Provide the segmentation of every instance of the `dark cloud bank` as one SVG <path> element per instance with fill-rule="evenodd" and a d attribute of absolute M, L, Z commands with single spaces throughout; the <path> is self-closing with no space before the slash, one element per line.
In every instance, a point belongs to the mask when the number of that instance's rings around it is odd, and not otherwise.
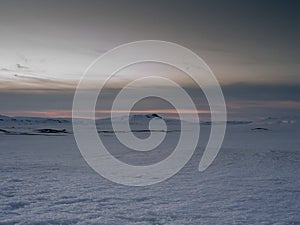
<path fill-rule="evenodd" d="M 227 106 L 229 118 L 234 119 L 253 119 L 257 117 L 272 116 L 298 115 L 300 111 L 300 85 L 296 84 L 278 85 L 235 83 L 237 84 L 223 85 L 222 88 Z M 57 90 L 50 90 L 35 92 L 30 91 L 16 92 L 5 91 L 0 93 L 0 101 L 1 109 L 0 113 L 7 114 L 19 114 L 25 111 L 70 111 L 72 107 L 72 103 L 74 90 Z M 97 110 L 109 110 L 111 103 L 119 89 L 106 89 L 101 96 L 101 102 L 97 106 Z M 200 110 L 208 109 L 207 103 L 201 89 L 191 88 L 185 88 L 193 99 Z M 140 109 L 159 109 L 166 106 L 159 101 L 146 101 L 141 107 Z M 56 114 L 63 116 L 68 114 L 60 114 Z"/>

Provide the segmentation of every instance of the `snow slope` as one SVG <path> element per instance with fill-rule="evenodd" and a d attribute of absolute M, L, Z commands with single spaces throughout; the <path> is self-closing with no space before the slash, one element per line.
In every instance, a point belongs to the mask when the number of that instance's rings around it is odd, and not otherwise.
<path fill-rule="evenodd" d="M 74 140 L 71 121 L 67 119 L 13 118 L 1 116 L 0 121 L 0 129 L 12 133 L 0 132 L 0 224 L 161 224 L 295 224 L 300 224 L 300 127 L 297 119 L 292 123 L 263 122 L 243 123 L 229 123 L 223 146 L 214 163 L 205 171 L 201 173 L 197 170 L 210 130 L 209 122 L 202 125 L 200 142 L 192 159 L 178 174 L 166 181 L 155 185 L 143 187 L 127 187 L 110 182 L 93 171 L 82 158 Z M 114 133 L 100 133 L 100 137 L 114 149 L 112 153 L 119 159 L 130 163 L 143 164 L 152 163 L 167 156 L 176 142 L 179 132 L 170 132 L 168 142 L 162 150 L 152 153 L 137 154 L 119 145 L 115 140 Z M 140 116 L 132 121 L 139 121 L 134 129 L 142 131 L 149 119 Z M 99 131 L 108 129 L 107 120 L 97 121 L 97 127 Z M 40 129 L 64 130 L 68 133 L 40 133 Z M 178 128 L 178 121 L 169 121 L 173 128 Z M 140 135 L 147 135 L 147 130 Z"/>

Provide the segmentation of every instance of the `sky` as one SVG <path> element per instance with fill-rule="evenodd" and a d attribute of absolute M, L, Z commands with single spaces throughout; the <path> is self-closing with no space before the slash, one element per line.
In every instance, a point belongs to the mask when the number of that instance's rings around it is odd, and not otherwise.
<path fill-rule="evenodd" d="M 293 116 L 299 114 L 300 104 L 299 45 L 300 1 L 272 1 L 268 0 L 236 1 L 231 0 L 225 1 L 217 0 L 203 1 L 158 1 L 130 0 L 84 1 L 30 0 L 26 1 L 0 0 L 0 114 L 11 115 L 70 117 L 74 91 L 79 80 L 88 66 L 98 57 L 116 46 L 130 42 L 142 40 L 162 40 L 177 43 L 194 51 L 209 65 L 222 87 L 230 119 L 254 119 L 272 116 Z M 210 113 L 201 92 L 189 83 L 186 76 L 169 68 L 165 69 L 158 65 L 145 65 L 120 72 L 119 78 L 124 79 L 142 76 L 147 71 L 165 73 L 174 78 L 191 93 L 203 118 Z M 162 112 L 169 112 L 163 103 L 152 100 L 152 104 L 146 103 L 141 105 L 139 109 Z M 108 88 L 106 98 L 111 101 L 115 92 L 121 88 L 112 81 L 112 86 Z M 107 114 L 109 103 L 98 104 L 99 117 Z M 104 79 L 109 75 L 101 74 L 94 79 Z"/>

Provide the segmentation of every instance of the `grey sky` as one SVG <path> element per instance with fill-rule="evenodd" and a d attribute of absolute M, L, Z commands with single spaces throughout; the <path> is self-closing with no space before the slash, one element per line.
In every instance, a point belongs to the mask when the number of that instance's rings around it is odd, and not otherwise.
<path fill-rule="evenodd" d="M 204 59 L 214 72 L 216 76 L 225 88 L 225 93 L 231 93 L 227 98 L 232 100 L 237 98 L 248 100 L 249 91 L 254 91 L 257 100 L 266 95 L 258 95 L 263 91 L 273 96 L 272 101 L 288 101 L 299 102 L 298 88 L 300 84 L 299 65 L 299 14 L 300 6 L 298 1 L 236 1 L 145 1 L 141 0 L 121 1 L 56 1 L 30 1 L 1 0 L 0 5 L 0 83 L 2 111 L 12 110 L 7 103 L 7 99 L 16 99 L 14 110 L 23 110 L 17 101 L 22 102 L 22 94 L 15 98 L 23 90 L 27 90 L 27 95 L 35 95 L 36 90 L 44 89 L 42 97 L 37 95 L 27 108 L 47 108 L 36 99 L 44 97 L 40 102 L 55 96 L 47 89 L 56 89 L 62 96 L 64 92 L 70 98 L 65 91 L 73 88 L 87 66 L 99 55 L 112 48 L 128 42 L 146 39 L 155 39 L 175 42 L 191 49 Z M 279 87 L 278 95 L 273 95 L 275 87 Z"/>

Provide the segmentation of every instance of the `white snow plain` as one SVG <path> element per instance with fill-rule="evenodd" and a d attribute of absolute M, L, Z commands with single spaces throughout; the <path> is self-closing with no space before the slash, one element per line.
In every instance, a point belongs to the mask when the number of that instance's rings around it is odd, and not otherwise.
<path fill-rule="evenodd" d="M 300 224 L 300 128 L 298 120 L 294 118 L 275 119 L 271 118 L 263 121 L 248 123 L 228 122 L 225 139 L 221 150 L 213 164 L 203 172 L 198 172 L 198 165 L 205 147 L 210 128 L 209 123 L 202 123 L 200 141 L 193 157 L 179 173 L 166 181 L 155 185 L 140 187 L 132 187 L 115 184 L 103 178 L 89 167 L 78 150 L 72 131 L 71 119 L 15 118 L 0 116 L 0 224 L 147 224 L 168 224 L 172 225 L 193 224 Z M 164 147 L 156 151 L 135 153 L 121 146 L 115 139 L 114 133 L 110 130 L 106 120 L 97 121 L 100 138 L 112 149 L 112 154 L 120 160 L 134 164 L 150 164 L 167 156 L 176 142 L 179 132 L 174 124 Z M 137 124 L 141 121 L 148 122 L 148 116 L 131 117 Z M 135 135 L 147 136 L 147 131 L 140 126 Z M 167 121 L 171 124 L 177 121 Z"/>

